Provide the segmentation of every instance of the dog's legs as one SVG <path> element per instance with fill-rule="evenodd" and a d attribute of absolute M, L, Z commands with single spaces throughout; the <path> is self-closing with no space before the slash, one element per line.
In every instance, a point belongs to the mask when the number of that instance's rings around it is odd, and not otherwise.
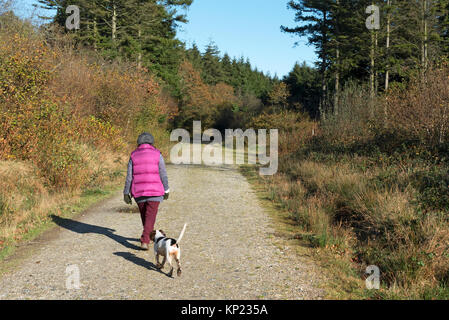
<path fill-rule="evenodd" d="M 166 261 L 166 257 L 164 255 L 162 263 L 159 262 L 159 256 L 161 255 L 157 254 L 156 255 L 156 259 L 157 265 L 156 263 L 156 268 L 161 269 L 163 269 Z"/>
<path fill-rule="evenodd" d="M 163 260 L 161 266 L 161 268 L 159 269 L 163 269 L 166 261 L 167 260 L 165 256 L 164 255 Z"/>
<path fill-rule="evenodd" d="M 180 261 L 178 257 L 176 257 L 175 260 L 177 264 L 178 268 L 177 271 L 177 275 L 178 277 L 181 276 L 182 271 L 181 269 L 181 265 Z"/>
<path fill-rule="evenodd" d="M 162 267 L 162 266 L 159 261 L 159 255 L 160 254 L 156 253 L 156 268 L 161 269 Z"/>
<path fill-rule="evenodd" d="M 171 278 L 172 277 L 174 268 L 173 265 L 173 261 L 171 256 L 170 255 L 167 259 L 168 262 L 170 266 L 170 270 L 168 274 Z"/>
<path fill-rule="evenodd" d="M 175 254 L 175 260 L 177 264 L 177 275 L 178 277 L 181 276 L 182 271 L 181 268 L 180 257 L 181 253 L 179 247 Z"/>
<path fill-rule="evenodd" d="M 168 247 L 167 250 L 166 254 L 167 260 L 171 268 L 168 274 L 171 278 L 172 277 L 174 268 L 173 265 L 173 260 L 172 253 Z"/>

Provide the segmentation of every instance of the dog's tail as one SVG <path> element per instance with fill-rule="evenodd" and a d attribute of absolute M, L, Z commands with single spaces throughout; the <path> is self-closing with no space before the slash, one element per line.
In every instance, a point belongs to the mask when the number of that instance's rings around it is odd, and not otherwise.
<path fill-rule="evenodd" d="M 187 226 L 187 223 L 185 223 L 183 228 L 176 242 L 177 243 L 179 244 L 183 236 Z"/>

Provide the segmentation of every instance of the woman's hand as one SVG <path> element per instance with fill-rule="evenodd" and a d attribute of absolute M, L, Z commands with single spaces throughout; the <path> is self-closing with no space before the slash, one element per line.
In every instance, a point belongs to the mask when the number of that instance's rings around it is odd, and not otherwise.
<path fill-rule="evenodd" d="M 124 202 L 129 205 L 133 204 L 132 203 L 132 200 L 131 195 L 127 194 L 125 194 L 124 197 Z"/>

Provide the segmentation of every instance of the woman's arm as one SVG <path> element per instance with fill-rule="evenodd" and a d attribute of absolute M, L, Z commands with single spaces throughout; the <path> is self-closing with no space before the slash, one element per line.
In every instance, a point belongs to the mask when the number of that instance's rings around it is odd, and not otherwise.
<path fill-rule="evenodd" d="M 124 195 L 130 195 L 131 193 L 131 189 L 133 173 L 133 166 L 132 159 L 130 159 L 128 163 L 127 175 L 126 178 L 124 190 Z"/>
<path fill-rule="evenodd" d="M 163 157 L 161 153 L 160 157 L 159 166 L 159 172 L 162 183 L 164 187 L 165 193 L 167 193 L 171 190 L 169 190 L 168 177 L 165 165 L 165 162 Z"/>

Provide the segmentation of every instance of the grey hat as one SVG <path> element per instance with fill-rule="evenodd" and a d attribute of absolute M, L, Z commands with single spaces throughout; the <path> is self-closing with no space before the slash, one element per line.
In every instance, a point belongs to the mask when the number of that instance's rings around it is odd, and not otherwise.
<path fill-rule="evenodd" d="M 154 143 L 154 138 L 150 133 L 144 132 L 138 138 L 137 143 L 138 145 L 147 144 L 153 145 Z"/>

